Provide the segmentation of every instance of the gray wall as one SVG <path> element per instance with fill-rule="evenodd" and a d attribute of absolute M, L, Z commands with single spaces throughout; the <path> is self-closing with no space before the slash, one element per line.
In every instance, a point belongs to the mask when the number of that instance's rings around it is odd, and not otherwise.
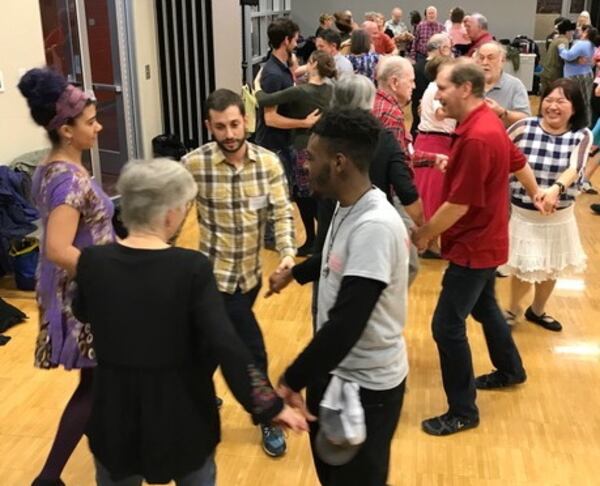
<path fill-rule="evenodd" d="M 412 10 L 417 10 L 421 12 L 429 5 L 435 5 L 438 9 L 438 16 L 442 23 L 447 19 L 450 9 L 458 5 L 468 12 L 479 12 L 487 16 L 490 26 L 490 30 L 498 39 L 505 38 L 513 38 L 518 35 L 523 34 L 533 38 L 535 20 L 536 0 L 434 0 L 430 3 L 413 0 L 396 1 L 392 0 L 292 0 L 292 14 L 294 19 L 299 25 L 304 35 L 314 35 L 317 26 L 320 13 L 325 12 L 332 12 L 345 9 L 350 9 L 358 23 L 362 22 L 365 11 L 379 11 L 388 16 L 395 5 L 401 7 L 404 13 L 404 20 L 408 25 L 408 13 Z"/>

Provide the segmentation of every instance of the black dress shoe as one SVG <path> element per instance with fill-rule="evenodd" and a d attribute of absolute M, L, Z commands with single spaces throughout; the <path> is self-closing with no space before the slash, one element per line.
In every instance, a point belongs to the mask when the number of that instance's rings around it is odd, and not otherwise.
<path fill-rule="evenodd" d="M 526 375 L 523 370 L 523 374 L 516 376 L 512 375 L 508 375 L 497 370 L 495 370 L 490 373 L 478 376 L 475 380 L 476 389 L 486 390 L 503 388 L 524 383 L 526 380 Z"/>

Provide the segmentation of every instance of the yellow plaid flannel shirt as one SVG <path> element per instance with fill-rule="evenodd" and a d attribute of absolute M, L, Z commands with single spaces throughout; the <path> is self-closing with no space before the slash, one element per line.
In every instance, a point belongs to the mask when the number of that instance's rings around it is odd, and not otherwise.
<path fill-rule="evenodd" d="M 268 219 L 274 219 L 276 247 L 281 257 L 296 255 L 292 207 L 288 195 L 287 181 L 281 163 L 275 154 L 263 148 L 248 142 L 246 159 L 242 167 L 238 169 L 227 163 L 224 154 L 215 142 L 211 142 L 187 154 L 182 160 L 198 184 L 197 213 L 200 230 L 199 250 L 213 262 L 214 272 L 219 290 L 233 295 L 238 287 L 245 293 L 260 283 L 262 278 L 260 252 L 264 236 L 265 225 Z"/>

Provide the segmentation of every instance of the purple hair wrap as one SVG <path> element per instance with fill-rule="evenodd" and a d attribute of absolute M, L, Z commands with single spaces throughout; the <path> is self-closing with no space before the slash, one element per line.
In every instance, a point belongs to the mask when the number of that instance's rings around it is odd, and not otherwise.
<path fill-rule="evenodd" d="M 89 99 L 93 99 L 93 97 L 73 85 L 68 85 L 57 101 L 56 104 L 56 114 L 45 128 L 49 131 L 59 128 L 63 125 L 70 119 L 77 117 L 83 111 Z"/>

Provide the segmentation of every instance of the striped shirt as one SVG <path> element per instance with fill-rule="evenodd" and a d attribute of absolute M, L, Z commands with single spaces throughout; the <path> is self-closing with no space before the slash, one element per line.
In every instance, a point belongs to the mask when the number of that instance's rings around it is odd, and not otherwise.
<path fill-rule="evenodd" d="M 545 189 L 553 185 L 563 172 L 571 168 L 576 168 L 579 178 L 583 173 L 584 166 L 587 160 L 592 141 L 591 131 L 587 128 L 574 131 L 570 130 L 560 135 L 554 135 L 547 132 L 540 125 L 540 117 L 529 117 L 521 120 L 512 125 L 508 130 L 509 137 L 526 157 L 533 171 L 540 189 Z M 513 176 L 510 182 L 512 202 L 517 205 L 529 209 L 535 209 L 529 196 L 521 184 Z M 570 206 L 578 193 L 577 184 L 572 184 L 560 197 L 557 208 L 564 208 Z"/>
<path fill-rule="evenodd" d="M 282 257 L 296 255 L 292 208 L 287 191 L 287 183 L 280 161 L 274 153 L 248 142 L 246 160 L 240 169 L 227 163 L 225 156 L 216 143 L 211 141 L 183 157 L 182 161 L 194 177 L 198 185 L 197 214 L 200 230 L 199 250 L 213 262 L 214 272 L 219 290 L 233 295 L 239 286 L 242 292 L 250 291 L 262 281 L 260 252 L 267 220 L 273 218 L 275 225 L 276 247 Z"/>

